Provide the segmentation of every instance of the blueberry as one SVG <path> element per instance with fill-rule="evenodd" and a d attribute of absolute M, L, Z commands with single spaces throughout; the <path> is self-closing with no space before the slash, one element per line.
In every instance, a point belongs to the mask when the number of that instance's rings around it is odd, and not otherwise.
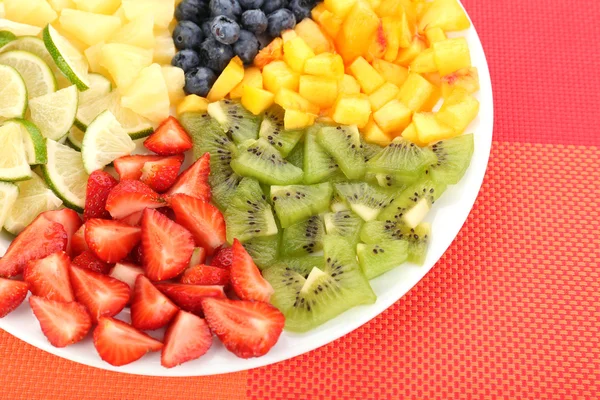
<path fill-rule="evenodd" d="M 177 7 L 175 11 L 175 18 L 179 21 L 188 20 L 200 25 L 200 20 L 204 17 L 208 10 L 207 3 L 203 0 L 183 0 Z"/>
<path fill-rule="evenodd" d="M 256 9 L 254 10 L 249 10 L 244 12 L 241 19 L 242 25 L 245 29 L 255 34 L 260 34 L 266 31 L 268 25 L 268 21 L 266 16 L 262 10 Z"/>
<path fill-rule="evenodd" d="M 212 16 L 214 17 L 224 15 L 235 19 L 241 15 L 242 11 L 241 7 L 237 0 L 210 0 L 209 8 Z"/>
<path fill-rule="evenodd" d="M 238 0 L 242 8 L 246 10 L 255 9 L 259 9 L 262 5 L 264 0 Z"/>
<path fill-rule="evenodd" d="M 238 41 L 233 45 L 233 50 L 235 55 L 239 56 L 242 61 L 246 64 L 251 64 L 256 56 L 258 52 L 259 48 L 259 42 L 255 35 L 248 31 L 242 30 L 240 33 L 240 37 Z"/>
<path fill-rule="evenodd" d="M 204 39 L 203 33 L 200 27 L 193 22 L 184 20 L 179 22 L 175 28 L 173 32 L 173 40 L 176 48 L 180 50 L 185 49 L 197 49 L 200 45 Z"/>
<path fill-rule="evenodd" d="M 198 54 L 193 50 L 187 49 L 177 52 L 172 60 L 171 64 L 182 69 L 187 72 L 194 68 L 198 67 L 200 64 L 200 59 Z"/>
<path fill-rule="evenodd" d="M 200 47 L 200 61 L 201 65 L 211 68 L 214 71 L 220 73 L 234 56 L 233 50 L 231 46 L 223 44 L 211 37 L 205 40 Z"/>
<path fill-rule="evenodd" d="M 209 19 L 204 20 L 201 25 L 201 28 L 205 38 L 208 38 L 212 36 L 212 34 L 211 27 L 213 18 L 209 18 Z"/>
<path fill-rule="evenodd" d="M 297 21 L 301 21 L 306 18 L 310 18 L 312 9 L 314 4 L 309 0 L 291 0 L 288 7 L 294 15 Z"/>
<path fill-rule="evenodd" d="M 185 78 L 185 84 L 184 89 L 187 94 L 194 94 L 202 97 L 206 97 L 213 85 L 217 78 L 216 74 L 210 69 L 205 67 L 198 67 L 186 73 Z"/>
<path fill-rule="evenodd" d="M 286 1 L 288 0 L 264 0 L 263 4 L 262 9 L 266 15 L 268 15 L 280 9 L 287 7 L 288 2 Z"/>
<path fill-rule="evenodd" d="M 265 47 L 271 43 L 273 39 L 268 33 L 263 33 L 256 36 L 259 42 L 259 49 L 261 49 Z"/>
<path fill-rule="evenodd" d="M 220 42 L 226 44 L 232 44 L 236 42 L 239 38 L 240 28 L 238 24 L 232 19 L 226 16 L 219 16 L 214 18 L 211 27 L 211 31 L 214 38 Z"/>
<path fill-rule="evenodd" d="M 288 29 L 294 29 L 296 22 L 294 15 L 290 10 L 286 9 L 280 9 L 268 15 L 268 32 L 272 37 L 276 37 L 280 35 L 284 31 Z"/>

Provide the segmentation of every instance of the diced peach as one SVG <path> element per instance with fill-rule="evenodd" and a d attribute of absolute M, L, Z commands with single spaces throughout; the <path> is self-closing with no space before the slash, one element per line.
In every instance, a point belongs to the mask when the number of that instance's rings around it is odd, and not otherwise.
<path fill-rule="evenodd" d="M 439 27 L 445 31 L 458 31 L 468 29 L 471 25 L 469 20 L 460 3 L 456 0 L 434 0 L 422 15 L 418 25 L 419 32 L 425 32 L 427 28 Z"/>
<path fill-rule="evenodd" d="M 429 73 L 438 71 L 438 66 L 435 61 L 433 49 L 425 49 L 411 62 L 410 67 L 410 71 L 417 73 Z"/>
<path fill-rule="evenodd" d="M 463 133 L 467 127 L 476 117 L 479 111 L 479 101 L 462 88 L 456 88 L 445 100 L 436 116 L 439 121 L 451 127 L 457 135 Z"/>
<path fill-rule="evenodd" d="M 367 51 L 363 56 L 368 62 L 372 62 L 373 59 L 382 59 L 386 51 L 387 45 L 387 40 L 385 32 L 383 28 L 383 24 L 380 23 L 375 33 L 374 38 L 371 42 Z"/>
<path fill-rule="evenodd" d="M 364 128 L 369 121 L 369 118 L 371 114 L 371 109 L 368 97 L 364 94 L 341 94 L 338 98 L 332 110 L 332 118 L 336 123 L 346 125 L 356 125 L 360 128 Z"/>
<path fill-rule="evenodd" d="M 376 10 L 377 14 L 381 17 L 391 16 L 392 17 L 399 17 L 404 13 L 404 9 L 402 4 L 397 0 L 382 0 L 379 6 Z"/>
<path fill-rule="evenodd" d="M 329 108 L 334 104 L 338 94 L 338 82 L 335 78 L 306 75 L 301 75 L 299 82 L 299 94 L 312 103 L 322 108 Z"/>
<path fill-rule="evenodd" d="M 373 118 L 382 131 L 386 133 L 390 133 L 404 130 L 411 122 L 412 110 L 398 100 L 392 100 L 377 111 L 373 113 Z"/>
<path fill-rule="evenodd" d="M 357 57 L 363 54 L 368 50 L 378 28 L 380 22 L 379 18 L 367 3 L 359 0 L 353 7 L 344 21 L 341 29 L 335 40 L 337 52 L 342 55 L 346 62 L 351 62 Z"/>
<path fill-rule="evenodd" d="M 340 80 L 344 74 L 344 65 L 343 60 L 339 54 L 323 53 L 307 60 L 306 61 L 304 67 L 304 73 L 310 75 L 332 77 Z"/>
<path fill-rule="evenodd" d="M 259 68 L 262 69 L 267 65 L 275 61 L 283 60 L 283 40 L 280 38 L 275 38 L 271 43 L 264 48 L 260 50 L 254 60 L 254 65 Z"/>
<path fill-rule="evenodd" d="M 328 10 L 324 10 L 319 16 L 318 19 L 315 19 L 319 24 L 325 33 L 334 39 L 336 37 L 342 28 L 343 20 Z"/>
<path fill-rule="evenodd" d="M 400 92 L 397 99 L 399 100 L 412 110 L 416 112 L 421 111 L 423 107 L 436 92 L 436 87 L 420 75 L 416 73 L 411 72 L 400 89 Z"/>
<path fill-rule="evenodd" d="M 246 85 L 252 86 L 261 89 L 263 88 L 263 79 L 261 71 L 256 67 L 250 67 L 245 69 L 244 76 L 243 80 L 229 93 L 229 98 L 234 99 L 241 98 L 243 94 L 243 87 Z"/>
<path fill-rule="evenodd" d="M 299 75 L 293 71 L 291 69 L 284 61 L 275 61 L 265 66 L 262 71 L 264 88 L 273 93 L 277 93 L 282 88 L 286 88 L 293 91 L 298 91 Z"/>
<path fill-rule="evenodd" d="M 279 105 L 283 108 L 287 110 L 289 109 L 301 111 L 317 115 L 320 111 L 319 107 L 309 101 L 303 97 L 299 94 L 295 92 L 285 88 L 281 88 L 275 95 L 274 102 Z"/>
<path fill-rule="evenodd" d="M 340 18 L 343 19 L 346 17 L 354 5 L 358 0 L 324 0 L 324 3 L 328 10 Z"/>
<path fill-rule="evenodd" d="M 412 123 L 408 125 L 408 126 L 401 134 L 402 137 L 423 148 L 426 144 L 422 142 L 421 141 L 418 136 L 418 134 L 414 123 Z"/>
<path fill-rule="evenodd" d="M 415 113 L 413 117 L 413 123 L 417 132 L 419 140 L 422 144 L 428 144 L 436 141 L 448 139 L 456 136 L 455 132 L 451 127 L 444 124 L 437 119 L 435 113 Z"/>
<path fill-rule="evenodd" d="M 407 67 L 410 65 L 410 64 L 426 47 L 424 40 L 419 36 L 414 36 L 409 46 L 400 50 L 398 56 L 394 63 Z"/>
<path fill-rule="evenodd" d="M 442 97 L 447 98 L 455 88 L 461 88 L 471 94 L 476 92 L 480 89 L 477 67 L 468 68 L 459 70 L 449 75 L 442 77 L 441 82 Z"/>
<path fill-rule="evenodd" d="M 333 45 L 330 39 L 324 33 L 316 22 L 309 18 L 306 18 L 295 26 L 295 31 L 298 36 L 302 38 L 311 48 L 315 54 L 319 54 L 332 51 L 333 49 Z"/>
<path fill-rule="evenodd" d="M 208 104 L 209 104 L 208 100 L 202 97 L 193 94 L 185 97 L 182 101 L 177 107 L 177 114 L 180 115 L 187 112 L 203 112 L 207 111 Z"/>
<path fill-rule="evenodd" d="M 414 30 L 411 26 L 411 22 L 409 20 L 408 13 L 404 13 L 401 18 L 400 34 L 399 41 L 400 48 L 406 48 L 410 46 L 412 41 Z"/>
<path fill-rule="evenodd" d="M 463 68 L 467 68 L 471 66 L 471 61 L 470 54 L 467 42 L 463 36 L 459 38 L 448 39 L 433 44 L 434 58 L 439 71 L 442 76 L 444 76 Z"/>
<path fill-rule="evenodd" d="M 425 103 L 421 106 L 419 111 L 429 112 L 433 110 L 433 109 L 437 104 L 441 98 L 441 91 L 439 87 L 434 85 L 433 91 L 432 93 Z M 433 82 L 430 79 L 436 74 L 428 74 L 428 77 L 423 76 L 431 83 Z"/>
<path fill-rule="evenodd" d="M 374 59 L 371 64 L 387 82 L 391 83 L 399 87 L 401 87 L 408 75 L 408 69 L 404 67 L 385 61 L 386 60 Z"/>
<path fill-rule="evenodd" d="M 402 31 L 402 19 L 398 17 L 382 17 L 382 26 L 387 40 L 387 44 L 383 59 L 387 61 L 392 62 L 397 58 L 399 50 Z"/>
<path fill-rule="evenodd" d="M 244 74 L 244 65 L 240 58 L 236 56 L 231 60 L 227 66 L 219 76 L 213 85 L 207 96 L 208 102 L 213 102 L 221 100 L 243 80 Z"/>
<path fill-rule="evenodd" d="M 371 64 L 369 64 L 363 57 L 359 57 L 349 66 L 349 70 L 359 83 L 363 91 L 367 94 L 371 94 L 385 83 L 384 79 Z"/>
<path fill-rule="evenodd" d="M 378 90 L 369 95 L 369 99 L 373 111 L 377 111 L 386 104 L 397 97 L 399 93 L 399 88 L 395 85 L 386 81 Z"/>
<path fill-rule="evenodd" d="M 301 111 L 297 110 L 287 109 L 284 114 L 284 127 L 286 130 L 301 129 L 313 125 L 315 121 L 315 115 Z"/>
<path fill-rule="evenodd" d="M 259 115 L 273 105 L 275 96 L 270 92 L 266 90 L 249 85 L 245 85 L 243 88 L 243 93 L 241 98 L 241 102 L 244 107 L 255 115 Z"/>
<path fill-rule="evenodd" d="M 338 90 L 339 94 L 359 94 L 361 89 L 359 84 L 353 76 L 345 74 L 340 81 L 338 85 Z"/>
<path fill-rule="evenodd" d="M 430 47 L 435 43 L 443 41 L 447 39 L 447 37 L 444 31 L 439 27 L 431 27 L 433 28 L 429 28 L 424 32 Z"/>
<path fill-rule="evenodd" d="M 321 16 L 324 11 L 328 11 L 327 8 L 324 3 L 321 2 L 314 7 L 311 12 L 311 16 L 314 21 L 319 21 L 319 20 Z"/>
<path fill-rule="evenodd" d="M 442 82 L 442 78 L 439 72 L 433 72 L 429 73 L 425 73 L 421 74 L 422 76 L 432 84 L 437 87 L 441 87 Z"/>
<path fill-rule="evenodd" d="M 371 7 L 373 10 L 377 10 L 381 4 L 382 0 L 365 0 Z"/>
<path fill-rule="evenodd" d="M 391 138 L 389 135 L 382 131 L 375 121 L 371 118 L 368 123 L 363 130 L 363 136 L 366 142 L 371 143 L 377 144 L 381 146 L 386 146 L 391 143 Z"/>
<path fill-rule="evenodd" d="M 316 56 L 315 54 L 305 41 L 299 37 L 295 37 L 285 42 L 284 40 L 284 60 L 292 70 L 299 73 L 303 72 L 306 60 Z"/>

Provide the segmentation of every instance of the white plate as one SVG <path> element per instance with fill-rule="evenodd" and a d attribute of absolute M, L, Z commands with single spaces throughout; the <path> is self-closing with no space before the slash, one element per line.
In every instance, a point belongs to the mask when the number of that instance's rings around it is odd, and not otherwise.
<path fill-rule="evenodd" d="M 472 64 L 478 68 L 481 88 L 477 96 L 481 104 L 479 115 L 468 130 L 475 133 L 475 149 L 471 165 L 465 176 L 458 185 L 449 188 L 435 205 L 428 218 L 432 225 L 432 238 L 425 265 L 421 267 L 404 265 L 372 281 L 372 286 L 378 297 L 377 302 L 373 305 L 357 307 L 345 313 L 314 330 L 304 334 L 297 334 L 284 332 L 275 347 L 265 357 L 246 360 L 241 359 L 228 352 L 216 338 L 210 351 L 199 359 L 172 369 L 163 368 L 160 364 L 160 353 L 149 354 L 136 362 L 122 367 L 114 367 L 102 361 L 94 349 L 90 335 L 82 342 L 63 349 L 53 348 L 45 338 L 26 301 L 15 311 L 0 321 L 0 328 L 34 346 L 63 358 L 91 366 L 126 373 L 154 376 L 197 376 L 227 373 L 250 369 L 276 363 L 308 352 L 331 342 L 358 328 L 384 311 L 403 296 L 422 279 L 441 257 L 457 235 L 469 215 L 482 184 L 490 153 L 493 129 L 493 99 L 489 70 L 481 43 L 475 29 L 471 29 L 456 36 L 466 36 L 471 50 Z M 4 233 L 0 238 L 0 252 L 4 253 L 9 243 L 9 237 Z M 129 322 L 128 310 L 121 313 L 118 317 Z M 163 332 L 157 332 L 157 337 L 161 336 Z"/>

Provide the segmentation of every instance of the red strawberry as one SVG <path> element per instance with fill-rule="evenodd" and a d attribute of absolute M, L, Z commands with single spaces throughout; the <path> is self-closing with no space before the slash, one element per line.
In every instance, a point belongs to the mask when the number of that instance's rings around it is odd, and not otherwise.
<path fill-rule="evenodd" d="M 110 193 L 107 200 L 106 208 L 114 219 L 120 219 L 137 212 L 142 211 L 147 208 L 157 208 L 165 206 L 165 204 L 158 194 L 145 184 L 141 182 L 132 180 L 122 180 Z"/>
<path fill-rule="evenodd" d="M 170 188 L 177 179 L 178 174 L 184 159 L 184 155 L 174 155 L 176 156 L 167 157 L 157 161 L 147 162 L 142 169 L 142 175 L 139 179 L 154 190 L 160 193 L 164 192 Z"/>
<path fill-rule="evenodd" d="M 179 154 L 191 149 L 193 145 L 193 143 L 190 137 L 185 130 L 174 117 L 171 116 L 164 121 L 149 138 L 144 141 L 144 146 L 153 152 L 160 155 L 170 155 Z"/>
<path fill-rule="evenodd" d="M 76 302 L 64 302 L 47 299 L 36 296 L 30 296 L 29 301 L 30 305 L 35 316 L 38 320 L 43 333 L 51 344 L 55 347 L 61 348 L 78 342 L 86 336 L 92 325 L 91 317 L 84 306 Z"/>
<path fill-rule="evenodd" d="M 206 251 L 201 247 L 195 247 L 192 256 L 188 265 L 188 267 L 192 267 L 197 265 L 204 264 L 206 260 Z"/>
<path fill-rule="evenodd" d="M 181 364 L 198 358 L 205 354 L 209 349 L 212 343 L 212 335 L 205 320 L 193 314 L 182 311 L 179 311 L 167 330 L 164 339 L 164 345 L 161 356 L 161 365 L 167 368 L 171 368 Z"/>
<path fill-rule="evenodd" d="M 128 257 L 129 260 L 138 265 L 142 265 L 144 264 L 143 257 L 143 251 L 142 244 L 140 243 L 131 251 Z"/>
<path fill-rule="evenodd" d="M 66 250 L 68 241 L 68 236 L 65 229 L 62 224 L 49 220 L 42 215 L 37 218 L 14 239 L 8 248 L 5 254 L 0 260 L 0 277 L 12 277 L 22 273 L 23 269 L 29 261 L 37 259 L 43 258 L 53 253 Z"/>
<path fill-rule="evenodd" d="M 142 168 L 146 162 L 157 161 L 162 159 L 165 157 L 154 155 L 130 155 L 132 156 L 127 156 L 116 159 L 113 163 L 115 169 L 119 175 L 121 180 L 139 180 L 142 175 Z"/>
<path fill-rule="evenodd" d="M 60 223 L 66 231 L 68 237 L 67 248 L 66 250 L 67 254 L 72 255 L 72 249 L 71 251 L 73 237 L 78 230 L 82 225 L 82 221 L 78 214 L 74 211 L 70 209 L 64 209 L 44 212 L 42 215 L 49 220 L 55 222 Z"/>
<path fill-rule="evenodd" d="M 106 172 L 100 170 L 96 170 L 89 176 L 87 184 L 85 204 L 83 215 L 85 221 L 94 218 L 102 218 L 106 219 L 110 218 L 110 214 L 106 209 L 106 203 L 108 196 L 111 191 L 118 183 L 116 179 Z"/>
<path fill-rule="evenodd" d="M 211 204 L 186 195 L 178 194 L 170 198 L 171 206 L 176 216 L 176 221 L 189 230 L 193 235 L 197 245 L 202 247 L 206 250 L 208 255 L 212 255 L 216 249 L 226 242 L 226 230 L 224 218 L 220 211 Z"/>
<path fill-rule="evenodd" d="M 102 359 L 113 366 L 120 366 L 128 364 L 139 359 L 149 352 L 158 351 L 162 349 L 163 345 L 160 341 L 156 340 L 144 333 L 121 321 L 107 317 L 101 317 L 98 322 L 98 326 L 94 329 L 93 338 L 94 346 Z"/>
<path fill-rule="evenodd" d="M 91 219 L 86 222 L 85 238 L 89 247 L 100 260 L 109 263 L 115 263 L 125 258 L 129 253 L 141 240 L 141 228 L 130 226 L 120 221 L 116 221 L 97 219 Z"/>
<path fill-rule="evenodd" d="M 25 282 L 0 278 L 0 318 L 4 317 L 13 311 L 23 302 L 27 295 L 28 291 L 28 284 Z"/>
<path fill-rule="evenodd" d="M 207 322 L 213 333 L 217 335 L 229 351 L 242 358 L 259 357 L 265 355 L 276 343 L 283 329 L 285 322 L 285 318 L 279 310 L 268 303 L 245 301 L 238 301 L 226 299 L 206 298 L 202 300 L 202 305 Z"/>
<path fill-rule="evenodd" d="M 144 272 L 142 268 L 132 264 L 126 263 L 117 263 L 112 269 L 108 275 L 112 277 L 121 281 L 125 283 L 130 287 L 131 291 L 131 296 L 133 296 L 133 292 L 136 280 L 139 274 L 143 276 Z"/>
<path fill-rule="evenodd" d="M 230 268 L 232 286 L 237 296 L 243 300 L 254 300 L 258 301 L 269 302 L 270 298 L 274 291 L 270 283 L 263 278 L 260 271 L 255 264 L 252 259 L 240 242 L 235 238 L 232 248 L 233 250 L 233 262 Z"/>
<path fill-rule="evenodd" d="M 142 251 L 144 255 L 144 267 L 148 278 L 154 281 L 160 281 L 170 279 L 179 275 L 188 265 L 194 249 L 194 239 L 190 232 L 178 224 L 172 221 L 162 214 L 154 210 L 148 209 L 144 212 L 142 223 Z"/>
<path fill-rule="evenodd" d="M 69 277 L 69 270 L 71 262 L 68 256 L 65 252 L 57 252 L 43 259 L 29 261 L 23 272 L 23 277 L 33 295 L 56 301 L 67 302 L 75 301 Z"/>
<path fill-rule="evenodd" d="M 71 256 L 75 257 L 84 252 L 90 249 L 89 248 L 85 239 L 85 223 L 77 230 L 71 239 Z"/>
<path fill-rule="evenodd" d="M 191 285 L 181 284 L 159 283 L 154 286 L 168 297 L 178 306 L 183 310 L 197 314 L 202 314 L 201 300 L 206 297 L 213 297 L 224 298 L 226 297 L 222 286 L 213 286 Z"/>
<path fill-rule="evenodd" d="M 179 310 L 172 301 L 163 294 L 143 275 L 139 275 L 136 280 L 135 284 L 133 297 L 131 301 L 131 320 L 134 327 L 141 330 L 155 330 L 167 325 Z"/>
<path fill-rule="evenodd" d="M 211 261 L 210 265 L 213 266 L 229 269 L 233 261 L 233 249 L 230 247 L 224 248 L 219 249 Z"/>
<path fill-rule="evenodd" d="M 130 289 L 127 284 L 108 276 L 75 266 L 73 265 L 70 270 L 71 281 L 77 301 L 86 306 L 93 320 L 96 321 L 103 316 L 113 316 L 120 312 L 125 306 L 129 300 L 130 296 Z"/>
<path fill-rule="evenodd" d="M 196 266 L 188 268 L 181 277 L 180 282 L 185 284 L 208 285 L 227 285 L 229 282 L 229 271 L 226 269 L 217 267 L 202 265 L 196 265 Z"/>
<path fill-rule="evenodd" d="M 95 272 L 103 274 L 107 274 L 113 265 L 104 262 L 96 257 L 94 253 L 90 250 L 87 250 L 75 257 L 72 261 L 72 265 L 89 270 Z"/>
<path fill-rule="evenodd" d="M 211 189 L 208 180 L 210 172 L 210 153 L 206 153 L 179 176 L 177 180 L 168 191 L 166 195 L 171 196 L 177 194 L 185 194 L 203 201 L 210 202 L 211 200 Z"/>
<path fill-rule="evenodd" d="M 122 222 L 123 222 L 130 226 L 139 226 L 143 215 L 143 211 L 139 211 L 118 220 Z"/>

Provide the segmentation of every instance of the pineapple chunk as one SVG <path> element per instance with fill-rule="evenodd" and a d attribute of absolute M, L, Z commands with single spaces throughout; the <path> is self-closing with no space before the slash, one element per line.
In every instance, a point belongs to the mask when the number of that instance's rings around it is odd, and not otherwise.
<path fill-rule="evenodd" d="M 58 13 L 60 13 L 63 9 L 68 8 L 76 8 L 76 6 L 73 0 L 48 0 L 48 2 L 53 9 Z"/>
<path fill-rule="evenodd" d="M 339 94 L 359 94 L 361 90 L 359 84 L 353 76 L 345 74 L 339 82 L 338 86 L 338 90 Z"/>
<path fill-rule="evenodd" d="M 413 117 L 413 123 L 417 132 L 418 138 L 421 144 L 428 144 L 436 141 L 448 139 L 456 136 L 456 135 L 453 129 L 439 121 L 434 113 L 415 113 Z"/>
<path fill-rule="evenodd" d="M 221 100 L 243 80 L 244 76 L 244 65 L 240 58 L 236 55 L 229 63 L 219 76 L 213 85 L 207 96 L 208 102 L 215 102 Z"/>
<path fill-rule="evenodd" d="M 420 75 L 411 71 L 400 89 L 398 99 L 408 107 L 415 112 L 421 111 L 431 100 L 432 96 L 437 96 L 436 87 Z"/>
<path fill-rule="evenodd" d="M 430 47 L 435 43 L 443 41 L 447 39 L 447 37 L 444 31 L 439 27 L 431 27 L 433 28 L 429 28 L 424 32 Z"/>
<path fill-rule="evenodd" d="M 277 93 L 280 89 L 285 88 L 294 91 L 298 91 L 299 79 L 299 75 L 290 69 L 286 63 L 282 61 L 275 61 L 265 66 L 262 71 L 264 87 L 272 93 Z"/>
<path fill-rule="evenodd" d="M 333 50 L 333 46 L 329 38 L 326 36 L 317 23 L 309 18 L 306 18 L 295 26 L 295 31 L 298 36 L 304 40 L 313 51 L 315 54 L 319 54 L 332 51 Z"/>
<path fill-rule="evenodd" d="M 288 130 L 301 129 L 313 125 L 315 121 L 315 115 L 301 111 L 297 110 L 285 110 L 284 117 L 284 129 Z"/>
<path fill-rule="evenodd" d="M 317 115 L 320 111 L 319 107 L 313 104 L 299 94 L 286 88 L 282 88 L 275 94 L 274 102 L 280 106 L 285 109 L 297 110 Z"/>
<path fill-rule="evenodd" d="M 340 18 L 343 19 L 346 17 L 354 5 L 358 0 L 325 0 L 324 3 L 327 9 Z"/>
<path fill-rule="evenodd" d="M 169 116 L 170 110 L 169 92 L 163 76 L 161 68 L 159 64 L 153 64 L 140 71 L 137 75 L 137 79 L 123 92 L 123 96 L 121 100 L 122 106 L 128 108 L 155 123 L 160 123 Z"/>
<path fill-rule="evenodd" d="M 372 65 L 380 75 L 384 78 L 386 82 L 392 83 L 398 87 L 401 87 L 405 81 L 408 75 L 408 69 L 404 67 L 383 60 L 377 59 L 372 60 Z"/>
<path fill-rule="evenodd" d="M 384 133 L 389 133 L 396 132 L 404 130 L 411 122 L 412 110 L 398 100 L 392 100 L 377 111 L 373 115 L 374 120 Z"/>
<path fill-rule="evenodd" d="M 418 26 L 419 32 L 424 32 L 429 28 L 438 27 L 446 31 L 458 31 L 468 29 L 471 25 L 469 20 L 460 3 L 456 0 L 434 0 L 421 17 Z"/>
<path fill-rule="evenodd" d="M 274 95 L 270 92 L 254 86 L 248 85 L 244 85 L 242 89 L 243 93 L 241 97 L 241 102 L 244 107 L 255 115 L 259 115 L 273 105 L 274 101 Z"/>
<path fill-rule="evenodd" d="M 62 27 L 58 21 L 55 21 L 52 25 L 60 35 L 64 37 L 67 41 L 81 53 L 83 53 L 89 46 L 85 43 L 84 43 L 68 32 Z"/>
<path fill-rule="evenodd" d="M 302 75 L 299 80 L 299 94 L 304 98 L 308 100 L 312 103 L 322 108 L 329 108 L 335 103 L 338 93 L 338 83 L 335 78 L 306 75 Z"/>
<path fill-rule="evenodd" d="M 141 71 L 152 64 L 152 50 L 143 49 L 138 47 L 124 44 L 111 43 L 103 46 L 100 53 L 100 66 L 107 70 L 119 89 L 124 90 L 135 81 Z"/>
<path fill-rule="evenodd" d="M 477 92 L 479 88 L 478 68 L 473 67 L 459 70 L 449 75 L 445 76 L 441 79 L 441 87 L 442 95 L 444 98 L 448 97 L 455 88 L 462 88 L 471 94 Z"/>
<path fill-rule="evenodd" d="M 368 124 L 371 113 L 371 108 L 368 97 L 364 94 L 341 94 L 338 98 L 332 110 L 332 118 L 336 123 L 346 125 L 356 125 L 360 128 L 364 128 Z"/>
<path fill-rule="evenodd" d="M 436 62 L 433 49 L 427 49 L 422 52 L 411 62 L 410 67 L 410 71 L 417 73 L 429 73 L 438 71 L 438 65 Z"/>
<path fill-rule="evenodd" d="M 304 67 L 304 73 L 310 75 L 330 77 L 338 79 L 342 78 L 344 74 L 344 62 L 340 55 L 329 53 L 323 53 L 306 60 Z"/>
<path fill-rule="evenodd" d="M 281 37 L 283 41 L 284 44 L 294 38 L 297 38 L 298 36 L 296 32 L 293 30 L 289 29 L 287 30 L 286 30 L 281 33 Z"/>
<path fill-rule="evenodd" d="M 369 94 L 373 93 L 375 91 L 385 83 L 384 79 L 371 64 L 370 64 L 362 57 L 358 57 L 349 67 L 350 72 L 358 81 L 364 93 Z"/>
<path fill-rule="evenodd" d="M 267 65 L 276 61 L 283 60 L 283 38 L 275 38 L 269 45 L 264 48 L 260 50 L 254 60 L 254 65 L 259 68 L 262 69 L 267 66 Z"/>
<path fill-rule="evenodd" d="M 324 10 L 323 12 L 319 14 L 319 17 L 315 19 L 319 24 L 325 33 L 331 37 L 335 38 L 341 30 L 344 20 L 334 14 L 328 10 Z"/>
<path fill-rule="evenodd" d="M 366 126 L 363 130 L 363 135 L 366 142 L 371 143 L 377 144 L 381 146 L 386 146 L 392 142 L 390 136 L 381 130 L 374 120 L 371 118 Z"/>
<path fill-rule="evenodd" d="M 436 116 L 439 121 L 451 127 L 455 131 L 456 135 L 463 133 L 467 127 L 476 117 L 479 111 L 479 101 L 472 96 L 466 91 L 460 88 L 456 88 L 445 100 Z"/>
<path fill-rule="evenodd" d="M 129 21 L 126 16 L 125 13 L 123 6 L 121 5 L 113 15 L 121 19 L 123 25 L 127 24 Z"/>
<path fill-rule="evenodd" d="M 316 56 L 315 54 L 305 41 L 299 37 L 295 37 L 287 41 L 284 40 L 284 60 L 292 70 L 299 73 L 303 72 L 306 60 Z"/>
<path fill-rule="evenodd" d="M 185 75 L 184 71 L 180 68 L 169 65 L 163 65 L 161 68 L 164 80 L 167 86 L 169 97 L 171 104 L 177 104 L 185 98 L 184 85 L 185 87 Z"/>
<path fill-rule="evenodd" d="M 133 20 L 141 15 L 150 14 L 154 16 L 154 22 L 156 27 L 167 28 L 172 21 L 175 9 L 174 0 L 122 0 L 122 5 L 126 16 L 129 21 Z"/>
<path fill-rule="evenodd" d="M 414 122 L 410 124 L 409 124 L 407 128 L 405 128 L 402 132 L 400 136 L 401 136 L 406 139 L 419 146 L 422 147 L 426 146 L 426 144 L 420 141 Z"/>
<path fill-rule="evenodd" d="M 58 14 L 46 0 L 4 0 L 5 18 L 15 22 L 41 27 L 44 27 L 58 18 Z"/>
<path fill-rule="evenodd" d="M 400 89 L 395 85 L 391 83 L 387 82 L 378 89 L 369 96 L 369 100 L 371 104 L 372 109 L 374 112 L 378 110 L 386 104 L 397 97 L 399 93 Z"/>
<path fill-rule="evenodd" d="M 121 20 L 117 17 L 70 9 L 66 9 L 62 11 L 59 21 L 61 26 L 65 31 L 74 36 L 89 46 L 92 46 L 98 43 L 107 41 L 109 37 L 115 33 L 121 26 Z"/>
<path fill-rule="evenodd" d="M 415 36 L 411 41 L 408 47 L 404 48 L 399 51 L 398 57 L 395 61 L 395 63 L 403 66 L 408 67 L 413 60 L 423 51 L 425 50 L 426 46 L 425 42 L 419 36 Z"/>
<path fill-rule="evenodd" d="M 252 86 L 259 89 L 263 89 L 263 78 L 260 69 L 253 67 L 245 68 L 243 80 L 229 93 L 230 98 L 233 99 L 241 98 L 243 94 L 243 88 L 247 85 Z"/>
<path fill-rule="evenodd" d="M 174 44 L 171 33 L 168 29 L 160 28 L 156 28 L 154 31 L 154 38 L 155 42 L 153 54 L 153 62 L 161 64 L 170 64 L 172 59 L 175 55 L 177 51 Z"/>
<path fill-rule="evenodd" d="M 90 71 L 100 74 L 110 79 L 110 74 L 106 68 L 102 67 L 100 63 L 101 59 L 101 55 L 102 49 L 105 44 L 103 41 L 93 46 L 88 47 L 84 52 L 84 53 L 89 65 Z"/>
<path fill-rule="evenodd" d="M 193 94 L 185 97 L 182 101 L 177 107 L 177 115 L 181 116 L 183 114 L 187 112 L 193 112 L 202 113 L 207 111 L 208 106 L 209 102 L 204 98 Z"/>
<path fill-rule="evenodd" d="M 380 24 L 380 19 L 371 8 L 368 4 L 362 1 L 358 1 L 353 7 L 344 21 L 340 31 L 335 40 L 338 53 L 341 54 L 346 62 L 351 62 L 368 50 L 371 43 Z"/>
<path fill-rule="evenodd" d="M 444 76 L 463 68 L 467 68 L 471 66 L 471 61 L 470 54 L 467 42 L 463 36 L 459 38 L 449 39 L 434 44 L 433 49 L 435 62 L 441 75 Z"/>
<path fill-rule="evenodd" d="M 121 5 L 121 0 L 73 0 L 76 4 L 77 9 L 84 11 L 95 13 L 110 15 L 114 14 Z"/>
<path fill-rule="evenodd" d="M 118 43 L 127 44 L 147 49 L 154 49 L 155 45 L 154 30 L 154 18 L 150 15 L 143 15 L 124 25 L 111 36 L 108 42 L 113 43 Z"/>

